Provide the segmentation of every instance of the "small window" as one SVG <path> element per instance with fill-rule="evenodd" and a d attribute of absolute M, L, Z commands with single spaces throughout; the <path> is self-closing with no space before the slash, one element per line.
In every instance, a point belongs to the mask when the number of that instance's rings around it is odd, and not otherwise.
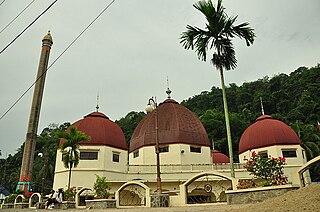
<path fill-rule="evenodd" d="M 168 152 L 169 152 L 169 147 L 167 146 L 163 147 L 159 147 L 159 153 Z"/>
<path fill-rule="evenodd" d="M 137 151 L 133 153 L 133 157 L 135 158 L 139 157 L 139 151 Z"/>
<path fill-rule="evenodd" d="M 113 153 L 113 160 L 112 158 L 113 162 L 119 162 L 119 153 Z"/>
<path fill-rule="evenodd" d="M 190 152 L 201 153 L 201 147 L 196 147 L 190 146 Z"/>
<path fill-rule="evenodd" d="M 282 150 L 282 154 L 284 158 L 297 157 L 296 150 Z"/>
<path fill-rule="evenodd" d="M 98 152 L 80 152 L 80 160 L 97 160 L 98 158 Z"/>
<path fill-rule="evenodd" d="M 268 152 L 266 151 L 261 151 L 263 152 L 258 152 L 258 156 L 259 155 L 263 158 L 268 158 Z"/>

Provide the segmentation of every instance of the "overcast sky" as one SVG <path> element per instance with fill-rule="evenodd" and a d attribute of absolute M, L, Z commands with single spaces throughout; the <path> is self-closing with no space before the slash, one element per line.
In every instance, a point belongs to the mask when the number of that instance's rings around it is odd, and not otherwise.
<path fill-rule="evenodd" d="M 99 103 L 100 111 L 104 113 L 112 120 L 117 120 L 131 111 L 143 111 L 150 96 L 157 96 L 159 103 L 165 99 L 166 79 L 168 75 L 173 98 L 179 102 L 207 90 L 213 86 L 220 87 L 219 75 L 209 62 L 198 61 L 195 52 L 184 50 L 179 42 L 180 33 L 185 30 L 187 24 L 203 27 L 205 21 L 201 13 L 192 7 L 195 0 L 117 0 L 57 62 L 48 72 L 46 80 L 38 133 L 51 123 L 75 122 L 95 110 L 97 93 L 100 95 Z M 226 84 L 233 83 L 240 85 L 244 82 L 254 81 L 267 75 L 271 77 L 280 73 L 289 73 L 301 66 L 313 67 L 320 62 L 319 54 L 320 44 L 320 1 L 316 0 L 301 1 L 295 0 L 240 0 L 223 0 L 228 15 L 239 15 L 238 23 L 247 21 L 255 29 L 256 39 L 253 46 L 248 48 L 243 40 L 234 40 L 238 65 L 236 69 L 225 74 Z M 95 0 L 86 1 L 70 0 L 58 2 L 0 56 L 0 102 L 0 117 L 34 81 L 38 67 L 42 38 L 50 29 L 54 41 L 49 61 L 53 62 L 67 46 L 97 15 L 111 1 Z M 0 122 L 0 149 L 4 158 L 8 154 L 13 154 L 25 139 L 33 92 L 33 88 Z M 36 0 L 13 24 L 0 34 L 0 46 L 1 50 L 54 0 Z M 0 7 L 0 31 L 32 0 L 7 0 Z"/>

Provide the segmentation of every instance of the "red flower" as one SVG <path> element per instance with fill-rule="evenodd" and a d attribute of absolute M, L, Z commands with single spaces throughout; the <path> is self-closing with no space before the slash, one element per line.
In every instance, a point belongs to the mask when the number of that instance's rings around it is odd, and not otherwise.
<path fill-rule="evenodd" d="M 255 151 L 254 150 L 252 153 L 252 157 L 258 156 L 257 155 Z"/>
<path fill-rule="evenodd" d="M 279 159 L 282 161 L 280 162 L 285 162 L 287 160 L 283 157 L 279 157 Z"/>

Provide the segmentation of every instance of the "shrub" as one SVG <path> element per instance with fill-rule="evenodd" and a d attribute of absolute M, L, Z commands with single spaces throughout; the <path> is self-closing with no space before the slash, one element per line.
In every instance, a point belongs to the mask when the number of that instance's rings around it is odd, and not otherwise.
<path fill-rule="evenodd" d="M 97 175 L 96 176 L 96 180 L 93 187 L 95 192 L 95 197 L 99 199 L 105 199 L 109 197 L 110 184 L 111 183 L 107 182 L 106 177 L 101 177 Z"/>
<path fill-rule="evenodd" d="M 264 158 L 254 152 L 253 152 L 251 157 L 244 167 L 246 170 L 250 172 L 250 175 L 254 175 L 254 177 L 264 179 L 264 181 L 260 183 L 262 184 L 260 185 L 282 185 L 287 183 L 287 178 L 284 174 L 283 169 L 284 164 L 285 166 L 285 158 L 280 157 L 278 158 Z"/>
<path fill-rule="evenodd" d="M 5 199 L 5 203 L 14 203 L 15 200 L 18 194 L 11 194 Z"/>
<path fill-rule="evenodd" d="M 256 183 L 255 183 L 254 179 L 240 179 L 238 184 L 237 185 L 237 189 L 243 189 L 252 188 L 256 187 Z"/>

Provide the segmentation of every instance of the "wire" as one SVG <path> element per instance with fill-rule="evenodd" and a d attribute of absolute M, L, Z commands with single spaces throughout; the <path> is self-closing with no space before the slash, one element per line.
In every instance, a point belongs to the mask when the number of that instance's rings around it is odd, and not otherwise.
<path fill-rule="evenodd" d="M 0 118 L 1 121 L 3 117 L 5 117 L 8 112 L 22 99 L 25 95 L 35 84 L 43 75 L 47 73 L 47 72 L 61 57 L 81 36 L 104 12 L 117 0 L 112 0 L 90 23 L 76 38 L 72 41 L 58 57 L 48 66 L 47 70 L 44 71 L 42 75 L 37 78 L 32 84 L 12 105 Z"/>
<path fill-rule="evenodd" d="M 6 1 L 4 0 L 0 3 L 0 6 Z"/>
<path fill-rule="evenodd" d="M 10 26 L 12 22 L 14 22 L 27 8 L 36 0 L 32 0 L 18 15 L 5 26 L 0 32 L 0 34 L 8 27 Z M 0 4 L 0 7 L 1 5 L 5 0 Z"/>
<path fill-rule="evenodd" d="M 1 50 L 0 54 L 1 54 L 13 43 L 29 28 L 36 22 L 39 18 L 53 6 L 58 0 L 56 0 L 48 6 L 41 14 L 37 16 L 37 18 L 33 21 L 19 34 L 6 46 Z"/>

